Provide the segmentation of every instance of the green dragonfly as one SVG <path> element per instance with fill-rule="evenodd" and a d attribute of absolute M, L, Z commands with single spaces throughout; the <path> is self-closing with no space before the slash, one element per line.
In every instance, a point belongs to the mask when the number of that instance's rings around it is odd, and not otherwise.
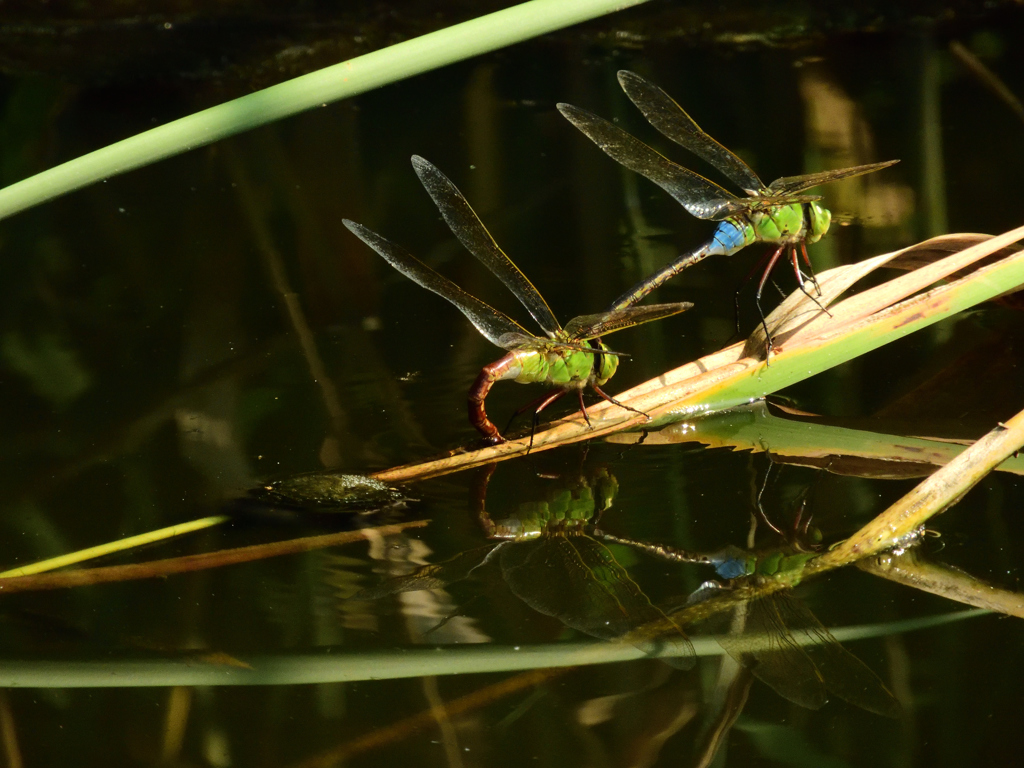
<path fill-rule="evenodd" d="M 412 156 L 412 166 L 453 233 L 470 252 L 511 290 L 544 332 L 546 338 L 532 334 L 508 316 L 476 298 L 393 243 L 361 225 L 345 219 L 345 226 L 406 277 L 449 301 L 464 314 L 483 336 L 509 354 L 484 367 L 469 391 L 469 420 L 490 444 L 505 442 L 499 431 L 488 418 L 483 404 L 493 384 L 500 380 L 511 379 L 521 383 L 545 383 L 557 388 L 534 403 L 534 426 L 540 411 L 568 392 L 577 391 L 581 413 L 590 425 L 581 391 L 588 386 L 604 399 L 633 411 L 603 392 L 601 388 L 617 371 L 619 355 L 602 343 L 600 337 L 615 331 L 678 314 L 694 306 L 686 302 L 635 307 L 616 307 L 604 313 L 575 317 L 562 328 L 538 290 L 499 247 L 460 191 L 444 174 L 422 157 Z"/>
<path fill-rule="evenodd" d="M 604 469 L 562 484 L 543 499 L 520 504 L 512 514 L 493 518 L 485 509 L 486 485 L 495 466 L 489 466 L 478 490 L 476 513 L 487 537 L 499 543 L 465 551 L 443 563 L 425 565 L 406 575 L 391 578 L 356 595 L 360 599 L 375 599 L 401 592 L 443 588 L 469 577 L 479 568 L 495 562 L 511 592 L 536 612 L 556 618 L 566 626 L 607 641 L 624 639 L 647 654 L 659 654 L 670 665 L 687 670 L 695 664 L 695 650 L 683 630 L 651 602 L 606 545 L 588 534 L 589 527 L 613 502 L 618 482 Z M 654 623 L 669 630 L 656 636 L 636 633 L 637 628 Z"/>
<path fill-rule="evenodd" d="M 714 182 L 675 163 L 615 125 L 583 109 L 565 103 L 557 104 L 560 113 L 618 163 L 658 184 L 696 218 L 720 222 L 710 240 L 633 286 L 612 305 L 614 309 L 632 306 L 685 269 L 712 255 L 730 255 L 755 242 L 778 243 L 757 286 L 757 306 L 765 332 L 769 333 L 759 299 L 768 276 L 781 255 L 787 248 L 800 289 L 810 296 L 797 259 L 798 244 L 809 269 L 806 245 L 818 241 L 829 230 L 832 214 L 818 202 L 821 196 L 804 194 L 806 190 L 824 184 L 873 172 L 897 163 L 898 159 L 830 171 L 780 178 L 766 185 L 742 159 L 707 134 L 666 92 L 633 72 L 619 71 L 618 80 L 626 94 L 660 133 L 703 159 L 746 192 L 746 197 L 735 196 Z"/>
<path fill-rule="evenodd" d="M 698 622 L 714 634 L 724 650 L 780 695 L 796 704 L 817 710 L 827 702 L 829 692 L 870 712 L 890 717 L 899 716 L 901 706 L 879 677 L 858 658 L 844 648 L 803 603 L 792 595 L 791 589 L 781 589 L 734 605 L 732 610 L 718 611 Z M 731 603 L 730 594 L 745 586 L 768 580 L 780 580 L 791 587 L 797 584 L 804 568 L 817 554 L 792 541 L 785 546 L 754 552 L 730 546 L 711 554 L 691 552 L 597 532 L 604 540 L 624 544 L 672 561 L 709 564 L 727 584 L 707 580 L 687 599 L 687 613 L 700 603 L 719 597 Z M 737 613 L 742 620 L 742 631 L 735 631 Z"/>

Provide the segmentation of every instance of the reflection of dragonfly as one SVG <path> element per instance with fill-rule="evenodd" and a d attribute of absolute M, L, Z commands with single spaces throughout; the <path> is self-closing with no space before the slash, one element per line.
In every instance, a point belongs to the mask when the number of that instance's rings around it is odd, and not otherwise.
<path fill-rule="evenodd" d="M 488 562 L 497 561 L 506 583 L 514 594 L 537 612 L 553 617 L 572 628 L 602 639 L 613 640 L 624 637 L 646 653 L 663 653 L 669 663 L 685 669 L 694 665 L 695 651 L 684 632 L 650 601 L 605 545 L 585 532 L 592 519 L 610 506 L 617 488 L 615 478 L 603 471 L 551 493 L 545 501 L 523 503 L 513 516 L 495 520 L 483 509 L 481 493 L 480 521 L 489 537 L 502 540 L 496 545 L 469 550 L 441 564 L 423 566 L 410 574 L 390 579 L 358 595 L 364 598 L 376 598 L 401 592 L 442 588 L 463 579 Z M 671 627 L 669 634 L 655 638 L 637 636 L 634 629 L 653 622 Z"/>
<path fill-rule="evenodd" d="M 788 248 L 799 286 L 807 293 L 795 250 L 798 243 L 808 266 L 806 244 L 815 242 L 827 233 L 832 214 L 818 202 L 821 196 L 801 194 L 818 185 L 872 172 L 899 162 L 895 160 L 778 179 L 766 186 L 742 159 L 714 140 L 664 91 L 633 72 L 619 71 L 618 78 L 623 90 L 655 128 L 672 140 L 708 162 L 747 193 L 747 197 L 738 197 L 706 178 L 671 161 L 615 125 L 583 109 L 567 104 L 557 105 L 562 114 L 615 161 L 655 182 L 673 196 L 689 213 L 697 218 L 721 222 L 710 240 L 634 286 L 612 305 L 617 308 L 632 306 L 686 268 L 712 255 L 730 255 L 755 242 L 779 243 L 769 261 L 757 289 L 758 309 L 765 324 L 759 301 L 766 278 L 784 250 Z"/>
<path fill-rule="evenodd" d="M 506 315 L 466 292 L 388 240 L 357 223 L 345 219 L 343 224 L 399 271 L 423 287 L 447 299 L 461 311 L 488 340 L 510 353 L 483 368 L 468 394 L 470 423 L 492 444 L 505 441 L 485 413 L 484 400 L 495 382 L 509 378 L 521 383 L 544 383 L 558 388 L 537 402 L 533 417 L 568 391 L 577 391 L 581 410 L 589 425 L 581 390 L 588 386 L 605 399 L 624 407 L 599 388 L 613 376 L 618 366 L 618 356 L 602 343 L 599 337 L 615 331 L 673 315 L 693 307 L 689 302 L 616 309 L 605 313 L 575 317 L 563 329 L 536 288 L 498 246 L 461 193 L 450 180 L 424 158 L 413 156 L 412 165 L 451 229 L 461 243 L 512 291 L 548 337 L 535 336 Z"/>
<path fill-rule="evenodd" d="M 742 602 L 732 611 L 719 611 L 701 622 L 718 636 L 718 641 L 727 652 L 780 695 L 792 702 L 816 710 L 826 703 L 828 691 L 853 704 L 877 714 L 896 717 L 901 707 L 881 680 L 859 659 L 844 648 L 803 603 L 792 595 L 788 588 Z M 804 568 L 816 554 L 791 547 L 751 552 L 732 546 L 713 554 L 695 553 L 602 534 L 606 540 L 625 544 L 677 562 L 712 564 L 719 576 L 733 583 L 725 586 L 714 581 L 705 582 L 688 600 L 689 607 L 720 595 L 726 598 L 731 587 L 762 580 L 782 580 L 789 585 L 797 583 Z M 733 614 L 742 621 L 743 631 L 734 632 Z"/>

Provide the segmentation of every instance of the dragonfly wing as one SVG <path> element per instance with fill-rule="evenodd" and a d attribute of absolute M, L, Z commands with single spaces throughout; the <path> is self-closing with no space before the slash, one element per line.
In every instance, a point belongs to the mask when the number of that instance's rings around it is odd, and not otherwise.
<path fill-rule="evenodd" d="M 523 349 L 534 349 L 547 348 L 553 344 L 553 342 L 524 332 L 511 332 L 502 335 L 498 341 L 498 346 L 508 350 Z"/>
<path fill-rule="evenodd" d="M 788 594 L 780 594 L 776 601 L 782 618 L 804 648 L 821 674 L 828 690 L 851 704 L 883 716 L 898 717 L 901 711 L 900 705 L 878 676 L 858 658 L 844 647 L 820 622 L 802 602 Z"/>
<path fill-rule="evenodd" d="M 557 107 L 564 117 L 595 143 L 602 151 L 625 167 L 644 176 L 660 186 L 674 198 L 693 216 L 707 220 L 720 220 L 733 212 L 725 209 L 741 201 L 719 185 L 667 159 L 655 150 L 608 121 L 583 109 L 561 102 Z"/>
<path fill-rule="evenodd" d="M 460 310 L 487 339 L 497 346 L 509 349 L 505 342 L 514 336 L 517 340 L 524 336 L 535 338 L 511 318 L 468 293 L 452 282 L 392 242 L 363 226 L 350 220 L 343 219 L 344 225 L 396 269 L 414 282 L 446 299 Z"/>
<path fill-rule="evenodd" d="M 779 206 L 808 203 L 822 200 L 822 195 L 811 195 L 783 194 L 781 195 L 769 195 L 758 197 L 754 203 L 750 208 L 754 210 L 768 211 Z"/>
<path fill-rule="evenodd" d="M 669 317 L 694 307 L 692 303 L 680 302 L 676 303 L 637 306 L 596 314 L 579 316 L 569 321 L 564 329 L 573 340 L 587 340 L 609 334 L 613 332 L 645 323 Z"/>
<path fill-rule="evenodd" d="M 429 564 L 421 567 L 409 574 L 388 578 L 375 586 L 364 589 L 354 595 L 354 599 L 373 600 L 400 593 L 432 589 L 442 589 L 453 583 L 466 579 L 474 570 L 485 562 L 496 546 L 491 545 L 462 552 L 449 560 L 438 564 Z"/>
<path fill-rule="evenodd" d="M 789 177 L 782 177 L 772 182 L 768 188 L 768 195 L 793 195 L 816 186 L 877 171 L 899 162 L 899 160 L 892 160 L 883 162 L 856 166 L 835 170 Z"/>
<path fill-rule="evenodd" d="M 722 635 L 718 641 L 728 653 L 751 669 L 754 675 L 783 697 L 799 705 L 812 709 L 819 709 L 827 702 L 826 687 L 822 676 L 810 658 L 788 630 L 773 594 L 747 602 L 745 624 L 741 632 Z"/>
<path fill-rule="evenodd" d="M 692 644 L 680 628 L 672 622 L 667 633 L 663 625 L 670 620 L 654 605 L 604 545 L 589 536 L 549 534 L 535 540 L 515 544 L 502 550 L 500 557 L 502 572 L 511 590 L 534 610 L 557 618 L 565 625 L 599 638 L 611 640 L 624 639 L 647 653 L 655 653 L 667 647 L 671 652 L 664 660 L 681 668 L 691 668 L 695 662 L 695 654 Z M 661 631 L 655 636 L 636 631 L 638 627 L 651 623 L 658 624 Z"/>
<path fill-rule="evenodd" d="M 415 154 L 412 158 L 412 164 L 421 182 L 435 203 L 449 227 L 463 245 L 468 250 L 502 281 L 530 313 L 545 333 L 554 336 L 561 328 L 548 305 L 540 293 L 497 244 L 462 194 L 452 182 L 430 162 Z"/>
<path fill-rule="evenodd" d="M 689 150 L 715 167 L 740 187 L 753 196 L 766 187 L 753 170 L 741 159 L 701 129 L 682 107 L 662 89 L 633 72 L 623 70 L 618 73 L 618 80 L 624 92 L 643 114 L 649 123 L 669 139 Z"/>

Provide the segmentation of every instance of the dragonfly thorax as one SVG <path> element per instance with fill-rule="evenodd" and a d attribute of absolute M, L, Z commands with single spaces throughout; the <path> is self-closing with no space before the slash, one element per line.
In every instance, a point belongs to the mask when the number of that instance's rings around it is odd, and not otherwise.
<path fill-rule="evenodd" d="M 604 344 L 596 341 L 584 342 L 573 342 L 571 346 L 561 346 L 557 340 L 552 340 L 549 345 L 527 349 L 516 349 L 509 352 L 501 379 L 511 379 L 519 383 L 542 383 L 556 386 L 581 388 L 593 385 L 601 386 L 615 374 L 618 364 L 618 355 L 601 353 L 609 350 Z"/>
<path fill-rule="evenodd" d="M 830 220 L 830 213 L 816 202 L 784 204 L 752 210 L 746 216 L 753 230 L 753 239 L 756 241 L 781 244 L 812 243 L 816 241 L 827 231 Z"/>
<path fill-rule="evenodd" d="M 758 242 L 792 245 L 816 242 L 828 232 L 832 214 L 817 201 L 783 205 L 765 205 L 729 217 L 721 221 L 704 255 L 722 254 L 731 255 L 751 244 Z"/>

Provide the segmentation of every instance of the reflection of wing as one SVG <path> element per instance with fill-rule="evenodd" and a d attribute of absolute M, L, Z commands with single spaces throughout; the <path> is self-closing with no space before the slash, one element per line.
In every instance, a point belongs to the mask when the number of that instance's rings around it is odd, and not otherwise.
<path fill-rule="evenodd" d="M 567 322 L 565 329 L 571 338 L 578 340 L 586 340 L 602 336 L 620 330 L 667 317 L 680 313 L 693 307 L 690 302 L 675 303 L 632 307 L 598 314 L 579 316 Z"/>
<path fill-rule="evenodd" d="M 521 341 L 523 336 L 535 338 L 511 318 L 468 293 L 392 242 L 361 225 L 346 219 L 342 222 L 352 232 L 375 251 L 397 270 L 421 286 L 443 297 L 459 309 L 487 339 L 497 346 L 508 349 L 503 337 L 507 340 L 512 335 Z"/>
<path fill-rule="evenodd" d="M 669 160 L 653 149 L 613 124 L 583 109 L 561 102 L 557 107 L 563 115 L 610 157 L 625 167 L 644 176 L 660 186 L 671 195 L 692 215 L 700 219 L 719 220 L 747 207 L 745 202 L 713 182 Z"/>
<path fill-rule="evenodd" d="M 746 606 L 746 622 L 741 634 L 723 634 L 719 639 L 720 644 L 732 656 L 749 667 L 755 676 L 785 698 L 797 704 L 812 709 L 820 709 L 827 701 L 825 682 L 813 662 L 788 631 L 774 596 L 751 600 Z"/>
<path fill-rule="evenodd" d="M 900 706 L 881 680 L 861 661 L 838 642 L 804 604 L 787 592 L 778 592 L 748 602 L 745 627 L 741 634 L 724 634 L 718 642 L 735 658 L 750 667 L 753 674 L 786 699 L 812 709 L 818 709 L 827 701 L 826 689 L 854 705 L 878 714 L 891 717 L 899 716 Z"/>
<path fill-rule="evenodd" d="M 772 182 L 767 189 L 770 196 L 786 196 L 793 195 L 816 186 L 873 172 L 900 162 L 897 159 L 883 162 L 856 166 L 840 169 L 796 176 L 782 177 Z"/>
<path fill-rule="evenodd" d="M 797 641 L 801 643 L 821 674 L 829 691 L 854 705 L 883 716 L 898 717 L 901 710 L 899 703 L 877 675 L 858 658 L 841 645 L 800 600 L 782 592 L 778 597 L 780 613 Z"/>
<path fill-rule="evenodd" d="M 701 129 L 691 117 L 662 89 L 633 72 L 623 70 L 618 73 L 618 80 L 623 90 L 644 115 L 648 122 L 669 139 L 689 150 L 720 170 L 723 174 L 751 195 L 764 191 L 764 184 L 745 162 Z"/>
<path fill-rule="evenodd" d="M 649 622 L 667 622 L 665 614 L 655 607 L 605 546 L 590 537 L 579 535 L 548 534 L 536 540 L 517 543 L 502 550 L 500 560 L 504 577 L 513 593 L 536 611 L 556 618 L 568 626 L 602 639 L 616 639 Z M 654 653 L 667 646 L 672 656 L 665 661 L 682 668 L 692 667 L 695 660 L 693 646 L 677 626 L 671 634 L 652 639 L 641 639 L 630 635 L 630 641 L 646 653 Z"/>
<path fill-rule="evenodd" d="M 530 313 L 548 336 L 553 336 L 561 327 L 544 299 L 528 279 L 499 247 L 457 187 L 437 168 L 422 157 L 414 155 L 411 160 L 415 171 L 452 231 L 464 246 L 468 250 L 503 282 Z"/>
<path fill-rule="evenodd" d="M 353 599 L 374 600 L 399 593 L 433 589 L 441 589 L 468 577 L 472 571 L 484 562 L 496 546 L 490 545 L 463 552 L 442 563 L 425 565 L 406 575 L 389 578 L 372 587 L 362 590 L 355 595 Z"/>

